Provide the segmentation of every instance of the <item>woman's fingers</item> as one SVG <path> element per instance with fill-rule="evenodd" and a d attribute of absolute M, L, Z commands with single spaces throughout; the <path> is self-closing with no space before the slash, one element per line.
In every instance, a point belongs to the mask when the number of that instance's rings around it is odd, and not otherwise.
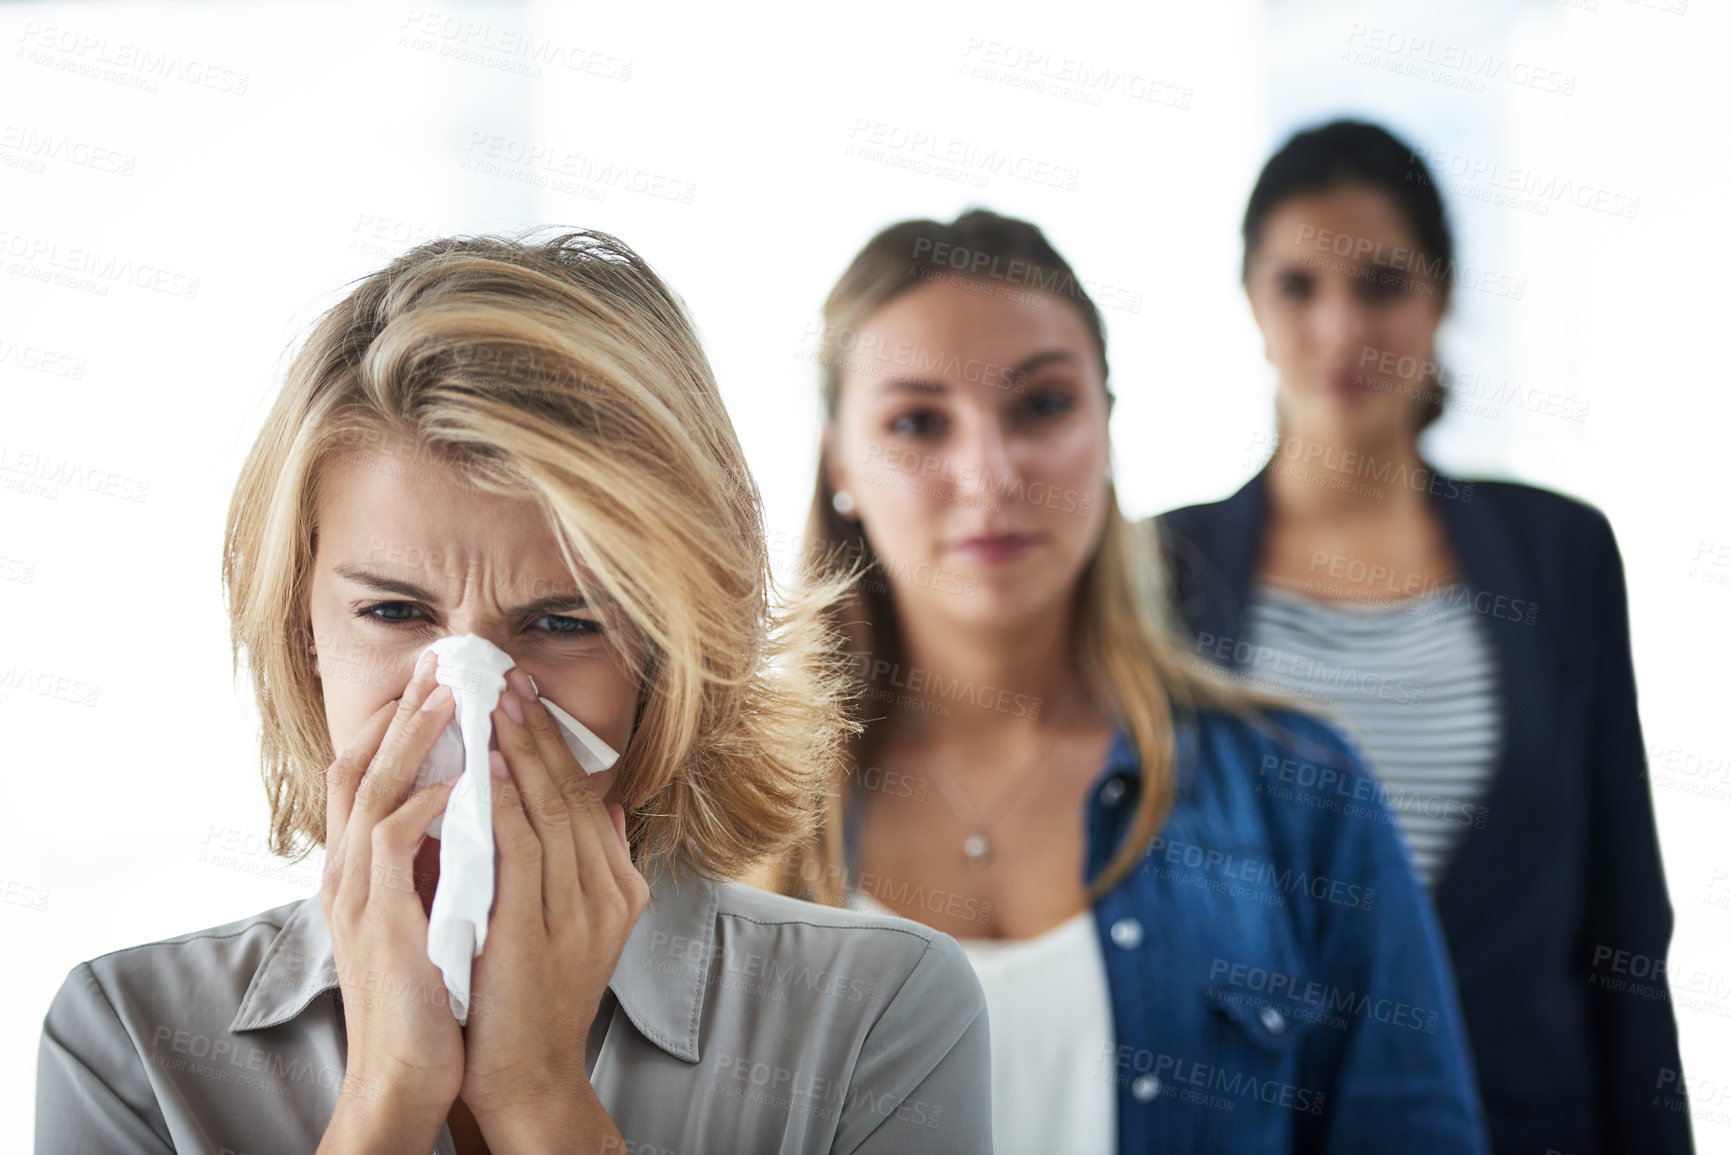
<path fill-rule="evenodd" d="M 371 837 L 371 867 L 368 887 L 375 897 L 383 891 L 405 891 L 414 894 L 413 859 L 428 836 L 427 832 L 434 818 L 444 811 L 458 779 L 449 779 L 423 788 L 416 792 L 395 811 L 374 826 Z"/>
<path fill-rule="evenodd" d="M 326 773 L 327 812 L 324 841 L 327 851 L 327 874 L 339 865 L 343 839 L 359 785 L 396 712 L 396 702 L 382 705 L 363 726 L 352 742 L 341 751 Z"/>
<path fill-rule="evenodd" d="M 499 851 L 498 891 L 487 947 L 476 964 L 476 998 L 490 1013 L 473 1017 L 464 1035 L 463 1099 L 475 1104 L 523 1096 L 527 1071 L 580 1070 L 582 1025 L 591 1021 L 648 889 L 634 870 L 623 886 L 616 884 L 606 856 L 610 850 L 629 865 L 621 840 L 622 819 L 602 806 L 599 794 L 530 687 L 506 689 L 492 717 L 498 749 L 489 755 L 494 776 L 494 832 Z M 507 681 L 515 688 L 525 676 L 514 670 Z M 551 1033 L 534 1027 L 563 1023 Z"/>
<path fill-rule="evenodd" d="M 449 688 L 435 684 L 436 656 L 428 653 L 418 662 L 414 678 L 398 701 L 380 708 L 351 747 L 353 760 L 367 758 L 365 771 L 350 788 L 353 763 L 338 759 L 340 791 L 333 791 L 327 809 L 327 847 L 335 859 L 327 864 L 327 887 L 335 885 L 331 903 L 351 915 L 366 908 L 372 862 L 373 829 L 400 806 L 429 750 L 455 711 Z M 330 818 L 336 814 L 337 840 L 331 841 Z M 376 731 L 382 719 L 386 727 L 381 738 Z"/>
<path fill-rule="evenodd" d="M 599 794 L 566 743 L 556 721 L 537 698 L 523 671 L 513 670 L 506 694 L 513 694 L 524 718 L 518 729 L 526 731 L 545 765 L 552 769 L 550 782 L 569 824 L 578 889 L 585 893 L 616 873 L 607 856 L 607 846 L 616 838 Z"/>
<path fill-rule="evenodd" d="M 513 670 L 509 680 L 521 702 L 525 727 L 531 732 L 548 765 L 558 768 L 557 782 L 571 818 L 576 845 L 579 887 L 586 892 L 610 876 L 613 888 L 624 895 L 634 918 L 647 902 L 648 885 L 632 861 L 624 830 L 624 812 L 618 805 L 606 803 L 604 795 L 572 754 L 556 721 L 540 701 L 526 675 Z"/>
<path fill-rule="evenodd" d="M 435 656 L 426 654 L 400 700 L 385 739 L 359 787 L 350 822 L 363 825 L 367 831 L 400 804 L 437 737 L 454 716 L 454 701 L 450 687 L 434 684 Z"/>
<path fill-rule="evenodd" d="M 443 809 L 456 784 L 453 779 L 420 789 L 364 833 L 353 823 L 345 835 L 348 857 L 339 900 L 326 910 L 332 951 L 341 988 L 347 1041 L 347 1071 L 357 1086 L 397 1084 L 408 1102 L 449 1103 L 462 1083 L 463 1043 L 462 1032 L 442 995 L 441 976 L 427 955 L 427 919 L 415 884 L 414 858 L 434 817 Z"/>
<path fill-rule="evenodd" d="M 503 692 L 498 710 L 500 743 L 519 785 L 523 790 L 530 818 L 550 852 L 555 845 L 564 848 L 554 880 L 558 894 L 549 896 L 550 905 L 566 904 L 582 889 L 581 814 L 570 807 L 564 783 L 571 776 L 584 774 L 548 714 L 532 696 L 528 699 L 511 687 L 525 687 L 528 678 L 518 669 L 509 674 L 510 685 Z"/>
<path fill-rule="evenodd" d="M 545 752 L 528 727 L 511 715 L 509 705 L 517 705 L 521 713 L 521 702 L 506 688 L 493 714 L 495 734 L 520 797 L 519 806 L 544 850 L 542 861 L 541 898 L 547 909 L 546 922 L 552 926 L 552 912 L 568 908 L 578 895 L 580 886 L 576 856 L 572 851 L 572 820 L 545 757 Z"/>
<path fill-rule="evenodd" d="M 548 858 L 554 855 L 543 846 L 541 836 L 532 825 L 524 810 L 521 790 L 514 783 L 504 755 L 499 750 L 489 751 L 494 835 L 499 854 L 494 915 L 520 926 L 526 925 L 545 931 L 549 923 L 548 903 L 544 895 L 544 877 Z"/>

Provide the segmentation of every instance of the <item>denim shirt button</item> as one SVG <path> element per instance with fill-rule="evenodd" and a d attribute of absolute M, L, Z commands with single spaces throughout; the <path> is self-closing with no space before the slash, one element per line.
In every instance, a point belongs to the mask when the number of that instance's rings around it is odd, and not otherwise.
<path fill-rule="evenodd" d="M 1100 799 L 1103 804 L 1109 807 L 1114 806 L 1121 800 L 1126 791 L 1126 785 L 1122 777 L 1112 777 L 1102 787 L 1100 793 Z"/>
<path fill-rule="evenodd" d="M 1130 1088 L 1132 1097 L 1138 1101 L 1145 1102 L 1153 1100 L 1160 1092 L 1160 1081 L 1157 1076 L 1150 1074 L 1145 1074 L 1134 1078 Z"/>
<path fill-rule="evenodd" d="M 1260 1020 L 1265 1029 L 1272 1035 L 1278 1035 L 1284 1032 L 1286 1025 L 1285 1017 L 1279 1010 L 1273 1007 L 1263 1007 L 1260 1012 Z"/>
<path fill-rule="evenodd" d="M 1110 929 L 1110 935 L 1114 944 L 1123 949 L 1133 949 L 1141 943 L 1143 936 L 1143 929 L 1141 923 L 1133 917 L 1125 917 L 1115 922 Z"/>

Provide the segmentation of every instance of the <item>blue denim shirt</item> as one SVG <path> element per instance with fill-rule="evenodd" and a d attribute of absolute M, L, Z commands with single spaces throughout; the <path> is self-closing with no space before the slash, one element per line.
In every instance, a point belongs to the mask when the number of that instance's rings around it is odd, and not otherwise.
<path fill-rule="evenodd" d="M 1100 1076 L 1117 1082 L 1119 1152 L 1483 1152 L 1489 1150 L 1474 1075 L 1436 916 L 1413 869 L 1377 782 L 1345 736 L 1306 714 L 1278 711 L 1267 716 L 1273 734 L 1231 716 L 1205 713 L 1178 729 L 1178 787 L 1171 814 L 1137 869 L 1100 899 L 1094 910 L 1110 987 L 1117 1046 L 1099 1065 Z M 1086 879 L 1098 875 L 1130 826 L 1143 772 L 1130 740 L 1121 730 L 1086 803 Z"/>

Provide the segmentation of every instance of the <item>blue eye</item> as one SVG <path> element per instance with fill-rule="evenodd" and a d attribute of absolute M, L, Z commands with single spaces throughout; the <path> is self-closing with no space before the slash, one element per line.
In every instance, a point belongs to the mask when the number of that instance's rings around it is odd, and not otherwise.
<path fill-rule="evenodd" d="M 544 632 L 565 635 L 576 635 L 586 633 L 600 634 L 604 631 L 599 623 L 592 620 L 552 614 L 545 614 L 535 619 L 535 628 L 541 628 L 543 623 L 552 623 Z"/>
<path fill-rule="evenodd" d="M 414 620 L 413 615 L 419 614 L 419 608 L 411 603 L 398 601 L 378 603 L 363 607 L 357 611 L 357 616 L 385 623 L 400 623 Z"/>
<path fill-rule="evenodd" d="M 355 611 L 355 616 L 370 621 L 392 626 L 416 624 L 426 621 L 427 617 L 416 604 L 407 602 L 395 601 L 376 603 L 361 607 Z M 593 620 L 555 614 L 543 614 L 532 621 L 531 628 L 544 634 L 573 637 L 588 634 L 600 635 L 605 632 L 600 623 Z"/>

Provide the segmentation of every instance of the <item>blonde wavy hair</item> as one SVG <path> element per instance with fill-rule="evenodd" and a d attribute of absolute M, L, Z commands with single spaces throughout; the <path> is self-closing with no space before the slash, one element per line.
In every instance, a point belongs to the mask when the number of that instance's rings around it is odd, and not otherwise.
<path fill-rule="evenodd" d="M 1136 867 L 1170 811 L 1176 788 L 1176 725 L 1184 716 L 1205 710 L 1228 712 L 1263 730 L 1278 731 L 1265 712 L 1294 706 L 1292 699 L 1249 686 L 1202 660 L 1186 645 L 1171 609 L 1168 583 L 1153 526 L 1133 526 L 1123 517 L 1109 483 L 1101 541 L 1080 576 L 1076 592 L 1074 652 L 1085 686 L 1127 732 L 1142 762 L 1142 787 L 1130 829 L 1087 891 L 1092 902 L 1117 885 Z M 1004 287 L 990 279 L 1052 294 L 1078 309 L 1106 369 L 1104 323 L 1082 283 L 1034 224 L 975 209 L 952 221 L 908 220 L 883 229 L 857 254 L 824 303 L 820 393 L 826 423 L 836 422 L 843 375 L 850 362 L 842 344 L 888 301 L 936 278 L 972 280 L 985 290 Z M 870 579 L 853 584 L 832 612 L 833 631 L 843 638 L 843 665 L 851 674 L 851 700 L 862 705 L 883 698 L 869 676 L 901 663 L 900 623 L 887 581 L 862 525 L 836 512 L 826 464 L 820 460 L 806 528 L 805 573 L 815 588 L 826 588 L 841 576 L 863 572 Z M 814 839 L 753 878 L 760 885 L 835 906 L 845 902 L 845 846 L 849 801 L 848 768 L 861 766 L 870 736 L 870 726 L 860 725 L 832 782 L 824 823 Z"/>
<path fill-rule="evenodd" d="M 223 569 L 236 674 L 245 658 L 262 717 L 261 768 L 271 807 L 271 850 L 298 859 L 324 843 L 325 772 L 333 757 L 308 606 L 320 466 L 358 446 L 399 446 L 450 469 L 481 490 L 536 499 L 584 596 L 615 602 L 632 644 L 617 643 L 644 690 L 638 721 L 615 777 L 634 855 L 646 869 L 677 862 L 711 876 L 727 877 L 808 837 L 847 728 L 827 617 L 841 586 L 816 586 L 785 600 L 773 586 L 758 493 L 699 340 L 681 303 L 636 253 L 607 233 L 580 230 L 539 241 L 489 236 L 441 239 L 419 246 L 370 276 L 318 321 L 298 354 L 243 466 L 227 515 Z"/>

